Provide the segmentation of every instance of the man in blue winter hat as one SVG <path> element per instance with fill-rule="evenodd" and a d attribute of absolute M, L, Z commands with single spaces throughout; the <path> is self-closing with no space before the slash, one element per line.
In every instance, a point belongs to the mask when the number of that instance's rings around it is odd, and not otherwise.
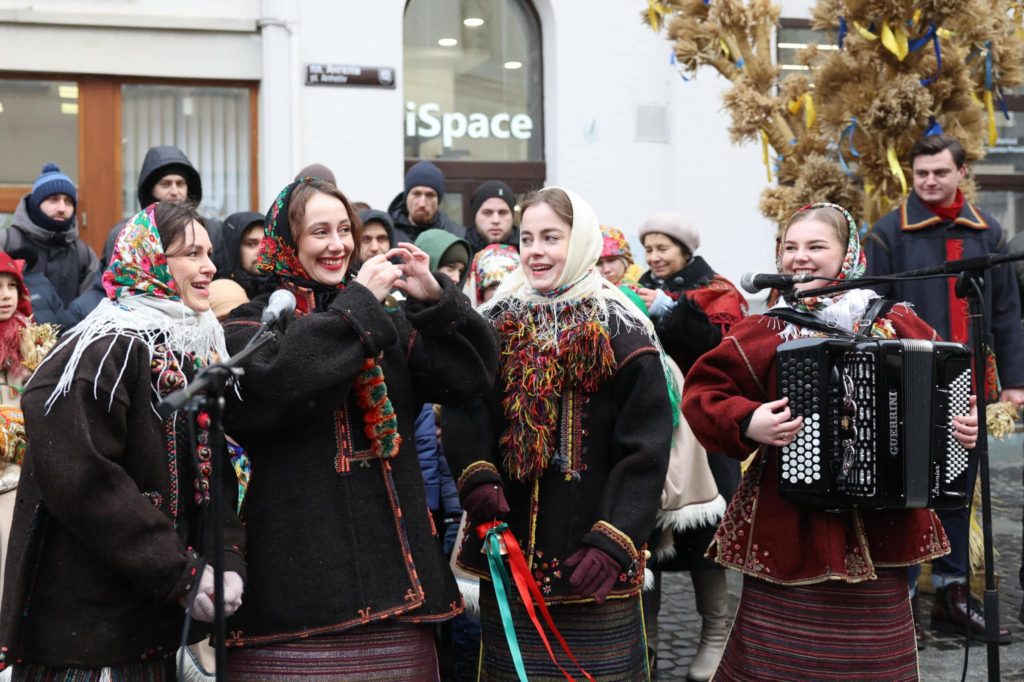
<path fill-rule="evenodd" d="M 75 184 L 53 163 L 47 163 L 33 184 L 32 191 L 24 196 L 16 208 L 10 228 L 0 233 L 0 250 L 8 252 L 29 248 L 38 257 L 32 272 L 43 272 L 64 305 L 69 305 L 82 294 L 88 291 L 99 270 L 98 258 L 88 245 L 81 239 L 76 225 L 77 191 Z"/>
<path fill-rule="evenodd" d="M 450 219 L 439 206 L 444 195 L 445 181 L 443 173 L 436 165 L 429 161 L 420 161 L 410 168 L 405 177 L 405 191 L 397 195 L 391 203 L 388 211 L 394 223 L 395 243 L 412 242 L 425 230 L 435 228 L 446 230 L 459 238 L 465 238 L 466 231 L 464 227 Z"/>

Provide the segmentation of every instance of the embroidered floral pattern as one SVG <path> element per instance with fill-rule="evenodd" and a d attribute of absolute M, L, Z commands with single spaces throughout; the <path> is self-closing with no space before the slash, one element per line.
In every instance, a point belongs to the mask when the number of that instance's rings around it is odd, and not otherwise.
<path fill-rule="evenodd" d="M 102 284 L 109 298 L 116 299 L 142 294 L 161 299 L 180 300 L 179 293 L 170 274 L 155 220 L 155 203 L 134 216 L 121 231 L 116 240 L 111 260 L 102 277 Z"/>

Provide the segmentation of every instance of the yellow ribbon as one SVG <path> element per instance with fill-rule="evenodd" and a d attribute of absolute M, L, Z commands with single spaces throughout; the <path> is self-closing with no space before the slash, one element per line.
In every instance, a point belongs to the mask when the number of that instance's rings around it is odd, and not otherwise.
<path fill-rule="evenodd" d="M 989 146 L 995 146 L 997 142 L 997 133 L 996 118 L 994 110 L 993 94 L 991 90 L 984 90 L 984 102 L 988 117 L 988 142 Z"/>
<path fill-rule="evenodd" d="M 950 39 L 956 32 L 949 29 L 943 28 L 936 29 L 936 34 L 941 38 L 946 39 Z"/>
<path fill-rule="evenodd" d="M 769 139 L 767 133 L 762 129 L 760 132 L 762 143 L 762 157 L 766 170 L 768 183 L 772 181 L 772 174 L 769 153 Z"/>
<path fill-rule="evenodd" d="M 901 23 L 897 23 L 895 31 L 892 30 L 887 22 L 883 22 L 881 33 L 881 41 L 884 46 L 897 57 L 899 61 L 903 61 L 909 53 L 909 38 Z"/>
<path fill-rule="evenodd" d="M 802 107 L 804 111 L 805 127 L 809 129 L 812 127 L 816 119 L 816 112 L 813 99 L 810 93 L 804 93 L 799 98 L 788 101 L 787 108 L 791 114 L 796 115 Z"/>
<path fill-rule="evenodd" d="M 922 15 L 922 8 L 917 8 L 914 12 L 912 19 L 912 25 L 916 26 L 919 22 Z"/>
<path fill-rule="evenodd" d="M 890 144 L 886 151 L 886 155 L 891 173 L 899 180 L 901 188 L 901 194 L 907 194 L 907 183 L 905 175 L 901 166 L 894 146 Z"/>
<path fill-rule="evenodd" d="M 662 18 L 668 11 L 666 7 L 656 0 L 648 0 L 648 5 L 647 16 L 649 25 L 654 32 L 658 32 L 661 30 Z"/>
<path fill-rule="evenodd" d="M 859 22 L 852 22 L 854 27 L 861 36 L 870 41 L 874 41 L 878 39 L 878 36 L 862 26 Z"/>
<path fill-rule="evenodd" d="M 727 59 L 731 59 L 731 52 L 724 38 L 720 38 L 720 45 L 722 52 Z"/>

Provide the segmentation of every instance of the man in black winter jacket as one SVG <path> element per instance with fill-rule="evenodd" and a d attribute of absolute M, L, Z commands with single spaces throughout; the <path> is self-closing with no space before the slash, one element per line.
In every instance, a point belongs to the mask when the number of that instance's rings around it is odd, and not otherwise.
<path fill-rule="evenodd" d="M 199 173 L 184 153 L 175 146 L 154 146 L 147 151 L 139 176 L 137 191 L 139 210 L 157 201 L 181 202 L 188 201 L 198 207 L 202 199 L 202 185 Z M 106 241 L 102 262 L 103 268 L 109 263 L 115 240 L 127 221 L 122 221 L 113 227 Z M 217 221 L 207 219 L 206 228 L 217 253 L 220 240 L 221 226 Z M 222 264 L 216 263 L 219 269 Z"/>
<path fill-rule="evenodd" d="M 81 239 L 76 225 L 77 193 L 75 185 L 55 164 L 47 163 L 33 185 L 32 191 L 24 196 L 16 208 L 10 228 L 0 233 L 0 249 L 9 252 L 29 249 L 34 254 L 35 264 L 25 273 L 43 273 L 63 305 L 67 306 L 90 288 L 99 270 L 99 262 L 91 248 Z"/>
<path fill-rule="evenodd" d="M 445 181 L 442 171 L 434 164 L 428 161 L 421 161 L 410 168 L 405 177 L 405 191 L 396 196 L 390 205 L 388 211 L 394 223 L 395 237 L 394 243 L 413 242 L 423 231 L 433 228 L 443 229 L 461 238 L 465 238 L 467 232 L 463 226 L 451 220 L 440 208 L 440 203 L 443 198 Z"/>

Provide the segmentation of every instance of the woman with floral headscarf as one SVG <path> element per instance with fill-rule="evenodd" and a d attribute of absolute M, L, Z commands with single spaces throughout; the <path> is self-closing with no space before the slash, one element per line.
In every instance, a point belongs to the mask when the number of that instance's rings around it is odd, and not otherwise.
<path fill-rule="evenodd" d="M 278 288 L 294 292 L 298 307 L 274 326 L 275 340 L 248 365 L 240 383 L 240 400 L 229 406 L 227 423 L 252 460 L 252 474 L 242 514 L 247 531 L 249 579 L 244 606 L 229 621 L 229 679 L 435 680 L 438 673 L 431 626 L 459 615 L 464 608 L 428 509 L 415 447 L 414 422 L 423 402 L 445 403 L 474 399 L 489 388 L 496 357 L 494 335 L 448 278 L 430 273 L 427 254 L 408 242 L 366 260 L 356 272 L 351 268 L 361 226 L 346 196 L 331 183 L 308 177 L 285 186 L 268 212 L 256 267 Z M 234 310 L 225 325 L 229 349 L 238 350 L 250 340 L 268 303 L 269 292 Z M 391 289 L 398 289 L 407 297 L 403 307 L 392 307 Z"/>
<path fill-rule="evenodd" d="M 443 440 L 470 527 L 458 557 L 459 565 L 481 577 L 482 680 L 517 680 L 520 659 L 529 680 L 562 680 L 560 665 L 571 671 L 576 665 L 558 650 L 558 665 L 548 657 L 522 603 L 514 597 L 505 600 L 492 585 L 488 557 L 481 553 L 481 525 L 503 519 L 517 540 L 557 625 L 580 667 L 599 680 L 649 680 L 639 596 L 646 562 L 646 541 L 652 529 L 667 468 L 672 417 L 659 348 L 650 322 L 617 288 L 602 277 L 596 266 L 603 245 L 597 219 L 591 207 L 574 192 L 551 186 L 523 200 L 519 268 L 508 275 L 482 313 L 498 332 L 501 352 L 494 393 L 479 404 L 444 410 Z M 516 641 L 506 636 L 500 611 L 509 607 Z"/>
<path fill-rule="evenodd" d="M 223 332 L 209 308 L 207 288 L 214 274 L 210 239 L 197 212 L 186 204 L 156 203 L 135 215 L 121 232 L 103 282 L 108 298 L 69 332 L 36 370 L 22 398 L 29 446 L 17 498 L 0 620 L 0 668 L 14 663 L 14 680 L 172 680 L 183 621 L 182 603 L 198 581 L 193 615 L 212 620 L 212 568 L 199 573 L 200 524 L 210 497 L 210 458 L 206 418 L 191 419 L 181 411 L 161 420 L 154 407 L 167 394 L 188 384 L 200 368 L 227 356 Z M 228 614 L 240 604 L 244 572 L 242 532 L 232 512 L 225 522 L 225 604 Z M 190 432 L 198 434 L 198 447 L 191 453 Z M 204 635 L 196 630 L 190 642 Z"/>
<path fill-rule="evenodd" d="M 744 573 L 743 591 L 733 629 L 714 680 L 801 679 L 811 675 L 818 680 L 916 680 L 918 676 L 916 646 L 905 568 L 947 553 L 950 546 L 935 513 L 927 509 L 826 511 L 797 504 L 779 496 L 777 473 L 778 449 L 792 442 L 802 425 L 776 391 L 776 347 L 785 340 L 822 333 L 772 316 L 751 316 L 733 328 L 720 345 L 697 361 L 686 377 L 683 412 L 698 438 L 708 448 L 741 459 L 757 446 L 758 451 L 724 517 L 709 553 L 719 564 Z M 794 214 L 784 232 L 778 259 L 779 271 L 786 274 L 809 273 L 822 278 L 796 286 L 797 292 L 826 285 L 832 277 L 847 281 L 864 275 L 865 261 L 854 220 L 846 210 L 832 204 L 814 204 Z M 801 298 L 788 292 L 776 306 L 810 314 L 835 327 L 880 338 L 935 338 L 935 332 L 902 303 L 861 329 L 867 309 L 879 296 L 868 289 L 851 289 L 829 297 Z M 967 448 L 975 447 L 978 421 L 974 415 L 954 418 L 954 436 Z"/>
<path fill-rule="evenodd" d="M 470 268 L 469 277 L 463 290 L 471 299 L 475 307 L 479 307 L 491 300 L 496 292 L 498 287 L 507 275 L 519 268 L 520 259 L 518 249 L 514 246 L 503 244 L 490 244 L 479 251 L 474 255 Z"/>

